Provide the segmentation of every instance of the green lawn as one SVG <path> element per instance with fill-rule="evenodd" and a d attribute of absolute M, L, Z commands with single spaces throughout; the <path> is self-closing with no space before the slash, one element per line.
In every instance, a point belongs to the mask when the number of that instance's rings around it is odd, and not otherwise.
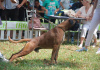
<path fill-rule="evenodd" d="M 77 52 L 74 50 L 78 49 L 76 44 L 64 44 L 60 46 L 59 54 L 58 59 L 58 63 L 54 65 L 50 65 L 48 64 L 50 61 L 52 50 L 50 49 L 43 49 L 39 51 L 39 53 L 34 52 L 34 51 L 28 55 L 25 56 L 21 58 L 18 58 L 11 63 L 8 63 L 0 62 L 0 70 L 100 70 L 100 55 L 96 55 L 95 52 L 97 51 L 98 47 L 98 46 L 95 48 L 89 47 L 88 52 Z M 8 41 L 0 41 L 0 50 L 8 60 L 9 58 L 12 54 L 13 53 L 15 53 L 19 51 L 25 44 L 26 43 L 19 43 L 17 44 L 11 43 Z"/>

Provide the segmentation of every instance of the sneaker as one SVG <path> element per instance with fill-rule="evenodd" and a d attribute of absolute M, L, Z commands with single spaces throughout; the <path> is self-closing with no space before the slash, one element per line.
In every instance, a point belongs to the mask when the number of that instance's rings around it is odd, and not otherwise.
<path fill-rule="evenodd" d="M 77 47 L 82 48 L 82 44 L 81 44 Z"/>
<path fill-rule="evenodd" d="M 81 52 L 83 51 L 87 51 L 89 50 L 84 47 L 83 47 L 80 49 L 75 51 Z"/>
<path fill-rule="evenodd" d="M 5 62 L 9 62 L 9 60 L 5 58 L 3 58 L 2 61 Z"/>
<path fill-rule="evenodd" d="M 9 60 L 7 60 L 1 53 L 0 56 L 0 61 L 7 62 L 9 62 Z"/>
<path fill-rule="evenodd" d="M 93 48 L 96 47 L 96 44 L 93 44 L 92 48 L 93 46 Z"/>
<path fill-rule="evenodd" d="M 94 44 L 93 44 L 92 48 L 93 46 L 93 48 L 97 46 Z"/>
<path fill-rule="evenodd" d="M 96 54 L 100 54 L 100 47 L 97 52 L 96 53 Z"/>

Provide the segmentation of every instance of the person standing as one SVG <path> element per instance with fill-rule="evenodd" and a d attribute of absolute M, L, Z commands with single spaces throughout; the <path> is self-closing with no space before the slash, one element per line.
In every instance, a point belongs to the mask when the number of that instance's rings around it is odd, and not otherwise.
<path fill-rule="evenodd" d="M 68 10 L 70 6 L 70 0 L 61 0 L 60 3 L 61 9 L 67 9 Z"/>
<path fill-rule="evenodd" d="M 1 5 L 1 0 L 0 1 L 0 6 L 2 10 L 2 14 L 1 19 L 3 20 L 7 20 L 5 19 L 9 20 L 10 17 L 12 21 L 17 21 L 18 20 L 19 12 L 19 7 L 20 9 L 27 0 L 23 0 L 19 5 L 19 0 L 16 0 L 14 3 L 14 0 L 4 0 Z"/>
<path fill-rule="evenodd" d="M 10 19 L 12 21 L 18 21 L 19 13 L 20 13 L 19 10 L 27 0 L 23 0 L 20 4 L 19 1 L 21 0 L 5 0 L 1 2 L 1 0 L 0 1 L 0 6 L 2 10 L 2 12 L 1 19 L 4 20 L 9 20 Z M 12 35 L 13 31 L 10 32 L 10 37 L 12 37 L 13 33 Z M 23 18 L 19 19 L 22 20 L 23 20 Z"/>
<path fill-rule="evenodd" d="M 91 22 L 91 23 L 88 34 L 86 39 L 85 46 L 86 47 L 82 47 L 82 48 L 78 50 L 76 50 L 80 52 L 83 51 L 87 51 L 88 50 L 87 47 L 91 45 L 90 44 L 93 34 L 94 31 L 100 22 L 100 0 L 95 0 L 94 5 L 92 12 L 89 17 L 88 19 L 87 17 L 87 20 L 92 19 Z M 97 52 L 96 53 L 96 54 L 100 54 L 100 47 Z M 94 11 L 95 9 L 95 13 Z"/>
<path fill-rule="evenodd" d="M 57 11 L 59 11 L 59 7 L 58 2 L 57 0 L 45 0 L 43 4 L 43 5 L 48 11 L 48 15 L 46 14 L 44 14 L 44 18 L 47 18 L 45 19 L 49 20 L 49 17 L 48 16 L 56 14 Z M 55 19 L 51 19 L 50 21 L 54 23 L 55 23 Z M 49 21 L 44 21 L 46 20 L 43 21 L 47 23 Z"/>
<path fill-rule="evenodd" d="M 18 20 L 20 21 L 24 21 L 25 20 L 26 10 L 23 6 L 23 5 L 19 8 Z M 19 0 L 19 4 L 21 4 L 23 1 L 23 0 Z M 27 1 L 24 0 L 24 2 L 23 4 Z"/>
<path fill-rule="evenodd" d="M 83 5 L 76 14 L 75 16 L 78 17 L 85 18 L 89 17 L 90 13 L 91 14 L 93 7 L 92 3 L 91 5 L 91 0 L 85 0 L 87 1 L 83 0 L 82 3 Z M 86 36 L 87 30 L 88 32 L 89 27 L 91 24 L 91 20 L 86 21 L 85 19 L 82 23 L 83 23 L 81 35 L 81 38 L 80 45 L 77 47 L 82 48 L 84 40 Z M 95 47 L 96 46 L 97 34 L 98 27 L 97 27 L 94 32 L 93 35 L 94 43 L 93 47 Z"/>

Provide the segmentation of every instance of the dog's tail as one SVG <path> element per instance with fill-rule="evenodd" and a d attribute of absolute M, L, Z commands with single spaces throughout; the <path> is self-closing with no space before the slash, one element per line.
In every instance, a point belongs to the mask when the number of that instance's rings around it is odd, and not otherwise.
<path fill-rule="evenodd" d="M 8 36 L 9 41 L 13 43 L 18 43 L 26 41 L 30 41 L 32 39 L 22 39 L 18 41 L 15 41 L 10 38 L 10 36 Z"/>

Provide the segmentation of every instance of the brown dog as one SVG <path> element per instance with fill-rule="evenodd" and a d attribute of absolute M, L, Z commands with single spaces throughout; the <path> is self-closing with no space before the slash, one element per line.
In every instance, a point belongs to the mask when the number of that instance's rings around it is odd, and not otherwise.
<path fill-rule="evenodd" d="M 33 50 L 38 49 L 53 49 L 51 58 L 51 62 L 52 64 L 57 63 L 58 52 L 59 50 L 60 45 L 62 42 L 64 34 L 65 31 L 68 30 L 74 25 L 75 21 L 71 19 L 69 19 L 65 21 L 55 27 L 46 33 L 45 33 L 40 36 L 36 38 L 30 39 L 24 39 L 17 41 L 13 41 L 12 38 L 11 40 L 9 36 L 9 41 L 14 42 L 12 43 L 16 43 L 26 41 L 30 41 L 27 43 L 26 44 L 23 49 L 19 52 L 12 55 L 9 60 L 10 60 L 10 62 L 14 60 L 15 58 L 19 57 L 24 56 L 32 52 Z"/>

